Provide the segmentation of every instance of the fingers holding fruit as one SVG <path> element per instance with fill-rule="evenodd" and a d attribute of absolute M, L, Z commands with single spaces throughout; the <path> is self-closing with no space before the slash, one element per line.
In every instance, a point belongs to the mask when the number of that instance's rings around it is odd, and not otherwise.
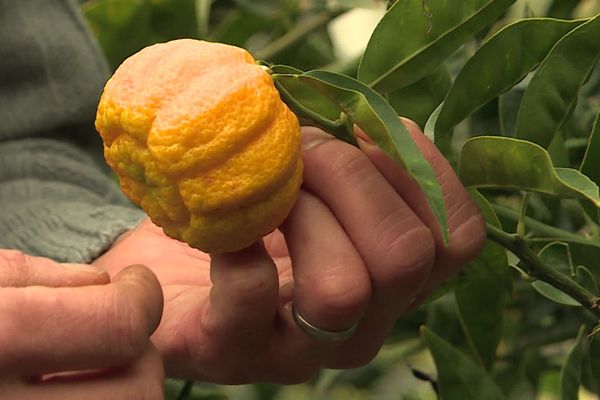
<path fill-rule="evenodd" d="M 409 125 L 413 139 L 438 175 L 450 220 L 450 246 L 444 245 L 436 219 L 428 208 L 421 185 L 359 132 L 359 148 L 336 139 L 315 128 L 304 129 L 302 152 L 299 121 L 281 100 L 270 75 L 244 50 L 221 44 L 190 40 L 178 40 L 148 47 L 125 61 L 106 85 L 98 110 L 96 125 L 104 141 L 106 160 L 119 176 L 124 193 L 144 209 L 165 234 L 211 255 L 210 261 L 153 232 L 151 249 L 144 249 L 145 264 L 156 270 L 166 296 L 165 318 L 154 337 L 172 375 L 224 383 L 240 383 L 263 380 L 289 383 L 305 379 L 322 366 L 347 368 L 364 364 L 375 355 L 398 317 L 423 293 L 427 293 L 478 251 L 484 238 L 479 212 L 447 162 L 414 126 Z M 117 265 L 143 243 L 149 243 L 149 232 L 140 228 L 100 258 L 103 264 Z M 278 246 L 277 254 L 268 254 L 260 239 L 280 226 L 286 246 Z M 282 250 L 288 257 L 282 264 Z"/>

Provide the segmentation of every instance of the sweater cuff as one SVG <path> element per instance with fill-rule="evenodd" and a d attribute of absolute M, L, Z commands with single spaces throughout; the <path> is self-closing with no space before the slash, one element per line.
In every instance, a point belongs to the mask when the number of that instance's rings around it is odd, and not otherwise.
<path fill-rule="evenodd" d="M 61 262 L 89 263 L 108 249 L 121 234 L 134 227 L 145 218 L 145 214 L 137 208 L 117 205 L 90 206 L 90 204 L 72 201 L 50 204 L 40 200 L 13 207 L 9 214 L 0 219 L 0 231 L 3 235 L 0 245 L 7 248 L 18 249 L 28 254 L 48 257 Z"/>

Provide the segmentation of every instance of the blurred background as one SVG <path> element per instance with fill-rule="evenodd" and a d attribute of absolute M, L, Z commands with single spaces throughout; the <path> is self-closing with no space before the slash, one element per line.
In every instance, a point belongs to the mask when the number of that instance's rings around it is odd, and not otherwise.
<path fill-rule="evenodd" d="M 231 44 L 248 49 L 256 59 L 293 66 L 303 70 L 319 68 L 354 75 L 370 35 L 389 4 L 382 0 L 160 0 L 83 0 L 81 7 L 112 68 L 116 68 L 125 58 L 150 44 L 183 37 L 189 37 Z M 166 386 L 167 398 L 254 400 L 272 399 L 279 400 L 307 399 L 316 400 L 388 399 L 417 400 L 435 399 L 435 366 L 429 353 L 419 338 L 419 327 L 425 324 L 456 344 L 463 340 L 451 297 L 447 296 L 448 288 L 443 288 L 429 303 L 399 321 L 377 358 L 365 367 L 347 371 L 324 370 L 310 382 L 300 385 L 283 386 L 263 384 L 259 385 L 224 386 L 198 382 L 192 385 L 170 379 Z M 510 352 L 500 345 L 496 380 L 502 384 L 508 393 L 521 393 L 522 399 L 558 400 L 559 372 L 578 326 L 564 308 L 543 300 L 535 292 L 523 292 L 508 311 L 504 328 L 504 339 L 511 342 Z M 562 18 L 580 18 L 600 13 L 600 0 L 518 0 L 498 26 L 524 17 L 547 16 Z M 497 107 L 486 107 L 470 119 L 469 124 L 482 131 L 492 126 L 498 118 Z M 457 71 L 476 46 L 475 37 L 473 47 L 464 46 L 448 61 L 450 72 Z M 598 110 L 600 101 L 596 95 L 585 100 L 592 102 L 588 108 Z M 573 127 L 574 131 L 588 129 L 587 115 L 582 114 L 581 127 Z M 595 399 L 583 388 L 580 399 Z M 417 111 L 412 117 L 422 124 Z"/>

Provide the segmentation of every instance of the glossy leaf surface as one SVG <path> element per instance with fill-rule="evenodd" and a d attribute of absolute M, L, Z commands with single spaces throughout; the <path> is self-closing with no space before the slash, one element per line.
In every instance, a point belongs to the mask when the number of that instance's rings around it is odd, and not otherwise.
<path fill-rule="evenodd" d="M 504 313 L 508 297 L 512 287 L 512 283 L 506 250 L 489 239 L 479 256 L 464 268 L 463 272 L 467 279 L 467 283 L 458 287 L 455 291 L 457 306 L 462 327 L 474 352 L 483 366 L 489 370 L 492 366 L 498 345 L 501 339 Z M 470 192 L 481 209 L 487 223 L 500 229 L 501 225 L 492 208 L 485 198 L 476 191 Z"/>
<path fill-rule="evenodd" d="M 432 73 L 449 56 L 464 43 L 487 26 L 493 23 L 516 0 L 469 0 L 457 1 L 435 0 L 424 1 L 420 0 L 405 0 L 395 2 L 378 24 L 370 39 L 360 64 L 358 75 L 358 79 L 381 92 L 389 92 L 409 85 Z"/>
<path fill-rule="evenodd" d="M 535 73 L 525 92 L 518 115 L 516 130 L 516 137 L 534 142 L 544 147 L 548 146 L 575 106 L 581 86 L 585 83 L 596 64 L 600 55 L 600 14 L 574 29 L 559 40 Z"/>
<path fill-rule="evenodd" d="M 448 134 L 453 127 L 476 110 L 512 87 L 521 80 L 541 62 L 556 42 L 568 32 L 579 25 L 582 21 L 573 21 L 544 18 L 520 20 L 500 30 L 484 43 L 467 62 L 456 78 L 445 101 L 436 125 L 436 135 Z"/>
<path fill-rule="evenodd" d="M 440 68 L 432 74 L 404 88 L 388 93 L 386 97 L 391 106 L 395 109 L 398 115 L 415 121 L 420 127 L 424 127 L 428 119 L 433 112 L 443 101 L 451 85 L 451 79 L 446 68 Z"/>
<path fill-rule="evenodd" d="M 476 364 L 464 354 L 449 343 L 425 327 L 421 329 L 422 335 L 434 359 L 438 373 L 439 397 L 442 400 L 453 400 L 457 399 L 466 400 L 497 400 L 506 399 L 501 391 L 484 369 Z"/>
<path fill-rule="evenodd" d="M 570 275 L 573 268 L 569 248 L 566 243 L 558 242 L 553 242 L 542 248 L 538 254 L 539 259 L 555 270 L 560 272 L 566 275 Z M 532 283 L 533 288 L 545 297 L 559 304 L 570 306 L 580 306 L 580 303 L 567 294 L 543 281 L 538 280 Z"/>
<path fill-rule="evenodd" d="M 581 383 L 582 366 L 585 352 L 587 347 L 587 341 L 584 326 L 580 330 L 574 345 L 569 354 L 566 361 L 561 370 L 561 382 L 561 400 L 579 400 L 579 387 Z"/>
<path fill-rule="evenodd" d="M 564 168 L 554 168 L 547 152 L 541 147 L 531 142 L 510 138 L 502 137 L 483 136 L 469 139 L 463 147 L 460 159 L 459 174 L 465 185 L 472 187 L 500 188 L 524 190 L 538 192 L 565 198 L 578 198 L 585 199 L 600 207 L 600 198 L 598 186 L 588 178 L 576 170 Z"/>

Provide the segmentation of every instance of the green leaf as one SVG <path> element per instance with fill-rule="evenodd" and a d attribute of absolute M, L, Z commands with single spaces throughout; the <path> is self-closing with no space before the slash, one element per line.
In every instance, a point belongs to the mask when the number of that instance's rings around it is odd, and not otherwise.
<path fill-rule="evenodd" d="M 578 394 L 581 381 L 582 367 L 586 346 L 585 328 L 582 326 L 577 337 L 575 344 L 568 356 L 566 362 L 562 367 L 560 376 L 561 388 L 561 400 L 576 400 L 579 398 Z"/>
<path fill-rule="evenodd" d="M 460 321 L 463 329 L 471 347 L 481 364 L 487 369 L 491 369 L 502 334 L 503 319 L 509 293 L 512 289 L 512 281 L 505 249 L 489 239 L 478 257 L 467 265 L 463 270 L 467 283 L 460 286 L 455 290 L 455 294 Z M 501 228 L 500 223 L 491 206 L 483 196 L 476 191 L 471 191 L 472 195 L 477 202 L 487 222 L 492 225 Z"/>
<path fill-rule="evenodd" d="M 588 354 L 589 369 L 592 380 L 594 386 L 595 393 L 600 396 L 600 338 L 597 334 L 591 338 L 589 345 Z"/>
<path fill-rule="evenodd" d="M 580 171 L 587 176 L 598 185 L 600 185 L 600 113 L 598 113 L 590 136 L 584 157 L 580 167 Z M 585 209 L 595 223 L 600 223 L 600 210 L 592 209 L 584 204 Z"/>
<path fill-rule="evenodd" d="M 451 85 L 451 78 L 446 68 L 440 68 L 432 74 L 414 83 L 407 87 L 388 93 L 386 97 L 390 104 L 396 111 L 398 115 L 408 118 L 416 122 L 419 126 L 424 127 L 428 119 L 433 112 L 443 101 Z"/>
<path fill-rule="evenodd" d="M 600 55 L 600 14 L 594 18 L 578 26 L 559 40 L 539 67 L 528 86 L 519 111 L 516 130 L 516 137 L 534 142 L 544 147 L 548 146 L 556 133 L 561 127 L 575 106 L 580 88 L 585 82 L 594 68 Z"/>
<path fill-rule="evenodd" d="M 477 366 L 473 361 L 460 351 L 425 327 L 422 327 L 421 333 L 434 359 L 438 373 L 439 393 L 440 400 L 453 400 L 457 399 L 466 400 L 500 400 L 506 398 L 495 383 L 482 367 Z"/>
<path fill-rule="evenodd" d="M 560 18 L 567 18 L 571 16 L 574 9 L 580 2 L 580 0 L 554 0 L 548 10 L 546 14 L 553 17 Z"/>
<path fill-rule="evenodd" d="M 565 198 L 580 198 L 592 202 L 596 207 L 600 207 L 600 198 L 598 186 L 585 176 L 576 170 L 564 168 L 554 168 L 547 152 L 542 147 L 530 142 L 511 138 L 490 136 L 480 136 L 468 140 L 463 147 L 460 158 L 459 173 L 464 184 L 470 187 L 501 188 L 523 190 L 538 192 Z"/>
<path fill-rule="evenodd" d="M 538 254 L 539 258 L 546 264 L 550 266 L 554 269 L 566 275 L 571 275 L 573 271 L 571 257 L 568 245 L 562 242 L 553 242 L 543 247 Z M 580 303 L 568 295 L 545 282 L 539 280 L 532 283 L 533 288 L 544 296 L 553 301 L 560 304 L 570 306 L 580 306 Z"/>
<path fill-rule="evenodd" d="M 558 131 L 552 140 L 550 144 L 547 149 L 547 151 L 551 158 L 552 162 L 555 167 L 567 167 L 570 165 L 569 156 L 569 149 L 566 147 L 565 142 L 564 134 L 562 131 Z"/>
<path fill-rule="evenodd" d="M 358 79 L 381 92 L 389 92 L 409 85 L 432 73 L 449 56 L 464 43 L 500 17 L 503 13 L 516 0 L 468 0 L 458 1 L 436 0 L 403 0 L 395 3 L 383 17 L 372 34 L 359 66 Z"/>
<path fill-rule="evenodd" d="M 598 285 L 595 278 L 593 273 L 586 267 L 581 265 L 576 267 L 575 274 L 575 280 L 583 287 L 589 291 L 594 294 L 598 293 Z"/>
<path fill-rule="evenodd" d="M 498 97 L 498 116 L 500 125 L 501 135 L 506 136 L 514 136 L 518 112 L 522 98 L 524 94 L 524 90 L 516 87 Z"/>
<path fill-rule="evenodd" d="M 548 284 L 548 283 L 541 281 L 536 281 L 532 283 L 533 288 L 539 293 L 545 297 L 559 304 L 570 306 L 581 306 L 581 304 L 570 296 Z"/>
<path fill-rule="evenodd" d="M 542 18 L 520 20 L 503 28 L 483 43 L 458 74 L 444 102 L 444 106 L 441 112 L 436 125 L 436 136 L 449 134 L 454 126 L 471 114 L 512 87 L 521 80 L 540 63 L 557 41 L 572 29 L 579 25 L 583 21 L 571 21 Z"/>
<path fill-rule="evenodd" d="M 298 80 L 309 84 L 324 94 L 341 107 L 350 120 L 358 126 L 392 159 L 404 167 L 420 186 L 437 221 L 445 241 L 448 241 L 448 227 L 443 195 L 434 170 L 418 149 L 407 130 L 398 117 L 393 109 L 381 95 L 358 81 L 347 76 L 326 71 L 310 71 L 300 75 L 290 74 L 273 74 L 275 81 Z"/>
<path fill-rule="evenodd" d="M 284 101 L 293 99 L 311 112 L 316 113 L 325 118 L 333 122 L 339 119 L 342 112 L 342 108 L 324 94 L 306 82 L 296 79 L 276 79 L 275 82 L 279 91 L 282 92 Z M 293 67 L 281 65 L 275 65 L 270 67 L 274 74 L 284 74 L 299 75 L 304 72 Z"/>

